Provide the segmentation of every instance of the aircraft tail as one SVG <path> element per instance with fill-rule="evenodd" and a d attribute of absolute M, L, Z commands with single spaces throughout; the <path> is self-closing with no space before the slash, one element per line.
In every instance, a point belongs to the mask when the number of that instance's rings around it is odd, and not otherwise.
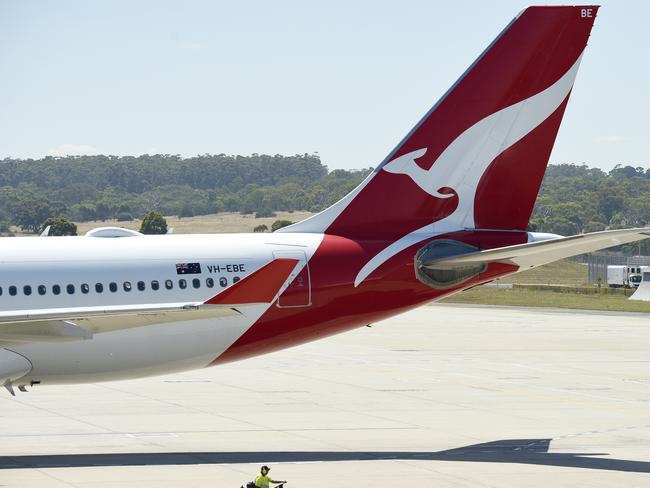
<path fill-rule="evenodd" d="M 525 230 L 527 226 L 574 81 L 598 8 L 594 6 L 558 7 L 528 7 L 512 21 L 448 91 L 371 174 L 354 190 L 340 201 L 317 215 L 281 230 L 285 232 L 318 232 L 358 239 L 399 239 L 413 233 L 445 232 L 461 229 Z"/>

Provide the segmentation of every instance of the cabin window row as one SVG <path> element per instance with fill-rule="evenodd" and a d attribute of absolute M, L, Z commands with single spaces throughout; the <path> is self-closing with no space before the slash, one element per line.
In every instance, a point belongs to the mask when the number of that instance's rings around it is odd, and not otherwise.
<path fill-rule="evenodd" d="M 137 281 L 134 288 L 131 281 L 125 281 L 120 284 L 111 281 L 108 285 L 108 290 L 113 293 L 117 292 L 121 288 L 124 292 L 129 292 L 136 288 L 140 291 L 145 291 L 148 284 L 144 281 Z M 33 289 L 31 285 L 24 285 L 21 292 L 26 296 L 31 296 L 34 292 L 40 295 L 46 295 L 48 291 L 46 285 L 39 285 Z M 73 284 L 68 284 L 63 287 L 57 283 L 51 286 L 51 293 L 55 295 L 61 295 L 63 288 L 67 294 L 71 295 L 76 292 L 76 286 Z M 185 279 L 179 279 L 177 283 L 178 288 L 183 289 L 187 289 L 189 284 L 194 289 L 201 289 L 202 283 L 199 278 L 194 278 L 189 282 Z M 83 283 L 78 287 L 82 294 L 88 294 L 91 289 L 91 285 L 87 283 Z M 161 283 L 157 280 L 152 280 L 149 284 L 150 289 L 156 291 L 161 289 Z M 173 280 L 167 279 L 162 284 L 166 290 L 170 290 L 174 289 L 175 284 Z M 105 292 L 104 283 L 94 283 L 94 290 L 97 294 Z M 10 296 L 16 296 L 20 289 L 14 285 L 7 287 L 7 291 Z M 215 287 L 215 281 L 212 277 L 205 278 L 205 287 L 210 288 Z M 228 284 L 228 279 L 224 277 L 220 277 L 218 281 L 219 285 L 224 289 Z M 235 283 L 241 278 L 234 276 L 232 282 Z M 3 296 L 3 288 L 0 286 L 0 296 Z"/>

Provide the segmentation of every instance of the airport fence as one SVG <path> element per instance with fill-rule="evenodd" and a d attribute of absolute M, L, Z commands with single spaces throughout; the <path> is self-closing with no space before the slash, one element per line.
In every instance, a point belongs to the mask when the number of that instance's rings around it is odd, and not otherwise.
<path fill-rule="evenodd" d="M 588 255 L 587 261 L 588 267 L 588 280 L 592 283 L 597 283 L 600 276 L 603 284 L 607 284 L 607 267 L 611 265 L 642 266 L 650 266 L 650 256 L 627 256 L 617 253 L 593 253 Z"/>

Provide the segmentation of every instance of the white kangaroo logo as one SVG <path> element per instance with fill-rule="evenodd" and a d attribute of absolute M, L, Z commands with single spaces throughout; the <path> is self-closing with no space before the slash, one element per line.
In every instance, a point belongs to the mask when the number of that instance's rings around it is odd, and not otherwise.
<path fill-rule="evenodd" d="M 407 175 L 423 190 L 432 196 L 440 198 L 448 198 L 453 196 L 453 194 L 439 192 L 441 180 L 436 172 L 431 169 L 425 170 L 418 165 L 415 160 L 425 155 L 427 151 L 427 147 L 405 154 L 387 163 L 383 166 L 383 170 L 391 173 Z"/>
<path fill-rule="evenodd" d="M 355 279 L 355 286 L 359 285 L 369 274 L 391 257 L 403 250 L 436 234 L 467 228 L 475 228 L 474 212 L 475 194 L 480 180 L 490 165 L 499 155 L 532 131 L 550 116 L 566 98 L 572 87 L 582 56 L 580 56 L 569 70 L 555 83 L 537 94 L 492 114 L 479 121 L 459 135 L 440 155 L 428 170 L 422 169 L 414 160 L 426 154 L 427 148 L 418 149 L 387 162 L 381 169 L 389 173 L 407 175 L 425 192 L 437 198 L 450 198 L 453 194 L 440 193 L 440 187 L 450 187 L 459 198 L 458 206 L 449 216 L 420 228 L 404 236 L 381 251 L 365 264 Z"/>

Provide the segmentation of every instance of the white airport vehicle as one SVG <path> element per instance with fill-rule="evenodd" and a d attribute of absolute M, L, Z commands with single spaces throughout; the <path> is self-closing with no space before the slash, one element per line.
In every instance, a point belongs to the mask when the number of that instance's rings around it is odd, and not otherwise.
<path fill-rule="evenodd" d="M 629 284 L 627 276 L 627 271 L 628 267 L 625 265 L 608 265 L 607 268 L 607 286 L 614 288 L 625 287 L 625 288 L 629 287 Z"/>
<path fill-rule="evenodd" d="M 641 282 L 643 272 L 650 270 L 650 266 L 630 265 L 609 265 L 607 268 L 607 283 L 609 287 L 616 288 L 622 287 L 627 288 L 637 288 Z"/>

